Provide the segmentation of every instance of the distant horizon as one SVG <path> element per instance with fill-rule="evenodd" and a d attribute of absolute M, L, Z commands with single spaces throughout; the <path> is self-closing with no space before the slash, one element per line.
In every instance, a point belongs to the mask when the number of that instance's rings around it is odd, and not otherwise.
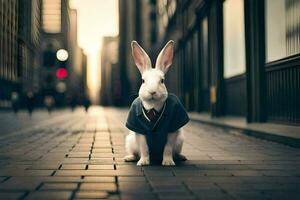
<path fill-rule="evenodd" d="M 100 71 L 101 65 L 100 58 L 101 52 L 102 38 L 106 36 L 118 36 L 119 31 L 118 12 L 118 0 L 112 0 L 109 1 L 105 0 L 89 0 L 89 3 L 83 0 L 70 0 L 70 8 L 77 10 L 77 26 L 78 44 L 84 51 L 87 56 L 88 61 L 87 62 L 87 83 L 90 97 L 93 103 L 98 103 L 100 87 L 101 69 Z M 111 19 L 113 20 L 106 20 Z"/>

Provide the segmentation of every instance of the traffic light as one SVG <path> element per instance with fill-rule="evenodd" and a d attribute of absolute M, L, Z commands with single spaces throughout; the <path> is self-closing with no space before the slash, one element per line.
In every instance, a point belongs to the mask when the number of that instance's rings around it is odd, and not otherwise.
<path fill-rule="evenodd" d="M 64 79 L 68 77 L 68 73 L 67 69 L 63 68 L 58 68 L 56 71 L 56 77 L 60 79 Z"/>

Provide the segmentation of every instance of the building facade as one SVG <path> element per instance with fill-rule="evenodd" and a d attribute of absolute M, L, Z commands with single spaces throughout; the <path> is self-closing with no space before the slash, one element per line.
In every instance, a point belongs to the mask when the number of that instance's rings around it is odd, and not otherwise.
<path fill-rule="evenodd" d="M 82 90 L 83 97 L 88 98 L 90 95 L 88 91 L 89 91 L 87 85 L 87 56 L 84 52 L 82 48 L 80 48 L 81 60 L 82 71 L 81 76 L 81 92 Z"/>
<path fill-rule="evenodd" d="M 11 93 L 15 91 L 15 92 L 19 90 L 19 78 L 20 71 L 18 70 L 17 57 L 18 53 L 17 49 L 18 45 L 17 41 L 18 35 L 18 0 L 12 0 L 10 1 L 0 1 L 0 108 L 7 108 L 11 106 Z"/>
<path fill-rule="evenodd" d="M 20 93 L 25 94 L 29 92 L 37 93 L 39 90 L 39 81 L 40 59 L 40 44 L 41 22 L 41 14 L 42 0 L 32 0 L 28 1 L 23 0 L 19 0 L 18 13 L 18 61 L 17 61 L 19 73 Z"/>
<path fill-rule="evenodd" d="M 117 105 L 117 106 L 121 104 L 121 85 L 120 76 L 121 78 L 118 60 L 118 37 L 104 37 L 103 40 L 102 44 L 101 59 L 101 75 L 100 98 L 100 104 L 106 106 Z"/>
<path fill-rule="evenodd" d="M 300 0 L 193 0 L 189 1 L 177 0 L 157 0 L 148 2 L 148 7 L 154 8 L 156 12 L 151 12 L 142 24 L 150 23 L 152 38 L 150 48 L 153 56 L 158 54 L 160 49 L 170 39 L 174 40 L 176 44 L 173 66 L 167 76 L 167 88 L 179 96 L 188 110 L 193 111 L 208 113 L 213 117 L 224 116 L 237 116 L 245 118 L 249 122 L 275 122 L 293 124 L 300 124 L 300 95 L 299 86 L 300 44 L 299 18 Z M 120 42 L 130 43 L 129 38 L 124 39 L 120 28 Z M 123 56 L 129 54 L 131 48 L 124 48 Z M 139 40 L 147 40 L 141 33 Z M 136 25 L 141 29 L 149 28 Z M 130 55 L 126 59 L 131 60 Z M 132 76 L 138 77 L 138 73 Z M 144 32 L 140 30 L 134 32 Z M 127 64 L 127 68 L 132 67 Z"/>
<path fill-rule="evenodd" d="M 70 75 L 68 80 L 67 78 L 67 91 L 68 95 L 78 98 L 79 103 L 80 103 L 82 99 L 86 97 L 83 84 L 83 80 L 84 73 L 83 69 L 87 63 L 83 63 L 85 58 L 83 57 L 85 56 L 83 50 L 78 46 L 77 27 L 78 22 L 77 21 L 77 10 L 75 9 L 70 9 L 69 12 L 70 24 L 69 39 L 68 37 L 69 43 L 69 55 L 70 53 L 69 62 L 68 72 Z"/>
<path fill-rule="evenodd" d="M 81 100 L 85 97 L 85 86 L 83 85 L 86 80 L 84 69 L 86 66 L 86 56 L 82 50 L 78 45 L 77 34 L 77 11 L 74 9 L 70 9 L 69 4 L 69 0 L 43 0 L 43 20 L 42 47 L 43 54 L 42 59 L 43 70 L 41 70 L 41 75 L 43 78 L 41 82 L 42 87 L 41 94 L 42 97 L 49 95 L 53 96 L 57 106 L 64 106 L 70 104 L 80 104 Z"/>
<path fill-rule="evenodd" d="M 86 89 L 86 71 L 86 56 L 77 44 L 77 15 L 76 10 L 69 9 L 69 0 L 14 0 L 10 1 L 0 1 L 0 108 L 10 108 L 12 105 L 12 101 L 17 99 L 20 105 L 25 104 L 26 95 L 33 95 L 35 100 L 35 106 L 43 106 L 45 96 L 50 95 L 54 97 L 57 106 L 61 106 L 66 105 L 67 97 L 81 99 L 85 97 Z"/>

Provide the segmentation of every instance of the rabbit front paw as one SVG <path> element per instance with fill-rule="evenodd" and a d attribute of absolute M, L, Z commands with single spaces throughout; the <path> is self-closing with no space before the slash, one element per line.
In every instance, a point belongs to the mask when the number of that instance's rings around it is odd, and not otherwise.
<path fill-rule="evenodd" d="M 137 166 L 142 166 L 149 165 L 150 164 L 150 160 L 147 156 L 146 158 L 139 158 L 141 159 L 137 162 Z"/>
<path fill-rule="evenodd" d="M 162 165 L 167 166 L 174 166 L 175 164 L 175 162 L 174 162 L 172 157 L 165 157 L 167 158 L 163 158 Z"/>
<path fill-rule="evenodd" d="M 138 160 L 137 159 L 135 155 L 128 155 L 124 157 L 124 161 L 126 162 L 130 162 Z"/>

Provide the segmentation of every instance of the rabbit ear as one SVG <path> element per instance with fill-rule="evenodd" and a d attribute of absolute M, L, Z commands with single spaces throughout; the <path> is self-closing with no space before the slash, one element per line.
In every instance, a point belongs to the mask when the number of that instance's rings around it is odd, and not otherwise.
<path fill-rule="evenodd" d="M 152 68 L 151 61 L 148 55 L 147 54 L 140 46 L 136 41 L 132 41 L 131 44 L 132 50 L 132 54 L 134 61 L 138 68 L 141 74 L 145 71 L 151 68 Z"/>
<path fill-rule="evenodd" d="M 166 73 L 171 65 L 173 60 L 174 50 L 174 41 L 170 40 L 161 51 L 158 56 L 156 63 L 156 68 L 159 69 L 165 73 Z"/>

